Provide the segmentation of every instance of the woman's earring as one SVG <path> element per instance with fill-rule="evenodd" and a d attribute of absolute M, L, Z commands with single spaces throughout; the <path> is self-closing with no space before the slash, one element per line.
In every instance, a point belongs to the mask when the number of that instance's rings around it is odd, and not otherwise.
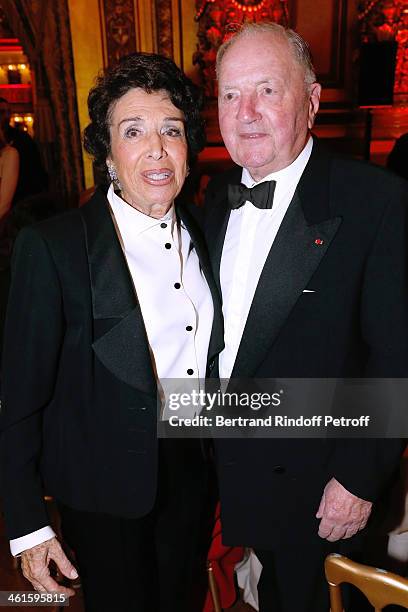
<path fill-rule="evenodd" d="M 121 191 L 121 187 L 116 170 L 112 163 L 107 163 L 107 167 L 109 175 L 111 180 L 115 185 L 117 189 Z"/>

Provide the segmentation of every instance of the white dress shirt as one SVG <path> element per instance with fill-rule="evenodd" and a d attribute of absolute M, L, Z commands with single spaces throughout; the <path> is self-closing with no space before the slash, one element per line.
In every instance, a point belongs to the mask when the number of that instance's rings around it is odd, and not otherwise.
<path fill-rule="evenodd" d="M 125 255 L 142 313 L 158 380 L 162 382 L 168 379 L 184 379 L 197 381 L 205 376 L 208 349 L 213 317 L 213 303 L 207 283 L 201 271 L 197 253 L 191 246 L 191 239 L 183 224 L 177 221 L 173 206 L 162 219 L 155 219 L 144 214 L 129 205 L 116 195 L 111 186 L 108 196 L 120 235 Z"/>
<path fill-rule="evenodd" d="M 138 211 L 116 195 L 111 184 L 107 195 L 143 317 L 157 380 L 166 396 L 166 386 L 174 392 L 179 381 L 179 391 L 199 390 L 205 375 L 208 349 L 213 319 L 213 304 L 209 288 L 200 268 L 199 260 L 186 228 L 176 218 L 173 206 L 162 219 L 152 218 Z M 14 555 L 56 536 L 51 527 L 47 526 L 10 542 L 10 552 Z M 178 410 L 177 416 L 186 416 Z"/>
<path fill-rule="evenodd" d="M 231 210 L 222 253 L 220 268 L 220 279 L 222 294 L 225 331 L 225 348 L 220 354 L 220 379 L 229 379 L 231 375 L 255 292 L 264 265 L 275 238 L 295 192 L 298 183 L 310 157 L 314 140 L 310 137 L 302 152 L 288 167 L 268 175 L 258 182 L 254 181 L 248 171 L 244 167 L 241 182 L 250 188 L 264 181 L 276 180 L 272 209 L 259 209 L 249 201 L 239 208 Z"/>

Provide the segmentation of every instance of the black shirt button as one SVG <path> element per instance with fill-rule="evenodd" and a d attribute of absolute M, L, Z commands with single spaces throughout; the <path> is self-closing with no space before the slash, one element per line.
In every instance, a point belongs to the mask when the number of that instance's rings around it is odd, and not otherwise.
<path fill-rule="evenodd" d="M 194 328 L 190 325 L 189 325 L 187 326 L 186 327 L 186 331 L 192 331 L 193 329 Z"/>
<path fill-rule="evenodd" d="M 160 227 L 164 229 L 165 228 L 167 227 L 167 223 L 164 223 L 164 222 L 160 224 Z"/>
<path fill-rule="evenodd" d="M 285 467 L 280 465 L 277 465 L 272 468 L 273 472 L 277 474 L 281 474 L 285 473 L 286 469 Z"/>
<path fill-rule="evenodd" d="M 166 243 L 165 246 L 166 249 L 170 249 L 171 248 L 171 244 L 170 243 Z"/>
<path fill-rule="evenodd" d="M 179 289 L 181 288 L 181 284 L 177 282 L 174 284 L 175 289 Z"/>
<path fill-rule="evenodd" d="M 190 368 L 187 370 L 187 374 L 189 375 L 193 375 L 194 374 L 194 370 Z"/>

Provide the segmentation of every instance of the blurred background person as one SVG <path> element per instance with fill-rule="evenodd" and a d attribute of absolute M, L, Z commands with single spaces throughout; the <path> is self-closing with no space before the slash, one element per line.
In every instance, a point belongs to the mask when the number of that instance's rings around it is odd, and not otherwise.
<path fill-rule="evenodd" d="M 16 191 L 18 185 L 20 161 L 19 154 L 16 148 L 7 142 L 3 128 L 0 123 L 0 220 L 5 216 L 11 207 Z"/>
<path fill-rule="evenodd" d="M 408 180 L 408 133 L 405 133 L 398 138 L 395 142 L 394 146 L 389 155 L 387 161 L 387 168 L 391 170 L 402 177 Z"/>
<path fill-rule="evenodd" d="M 48 185 L 48 176 L 44 169 L 38 149 L 34 141 L 28 133 L 10 125 L 11 111 L 8 101 L 4 98 L 0 97 L 0 125 L 4 133 L 5 140 L 18 151 L 20 162 L 20 169 L 16 188 L 13 201 L 15 202 L 32 195 L 47 191 Z"/>
<path fill-rule="evenodd" d="M 27 198 L 19 202 L 6 213 L 0 220 L 0 358 L 2 353 L 4 324 L 11 278 L 11 272 L 10 268 L 12 251 L 17 235 L 22 228 L 46 219 L 56 214 L 57 208 L 54 200 L 50 195 L 42 194 Z"/>

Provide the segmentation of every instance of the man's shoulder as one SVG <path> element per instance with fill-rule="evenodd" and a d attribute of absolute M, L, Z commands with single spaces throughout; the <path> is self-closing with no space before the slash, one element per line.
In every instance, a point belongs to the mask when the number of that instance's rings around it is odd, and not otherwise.
<path fill-rule="evenodd" d="M 337 184 L 343 185 L 343 190 L 359 192 L 376 197 L 392 196 L 394 194 L 400 194 L 408 193 L 408 181 L 397 175 L 386 168 L 366 161 L 340 156 L 336 156 L 332 158 L 332 174 Z"/>
<path fill-rule="evenodd" d="M 228 184 L 233 183 L 240 183 L 241 180 L 242 168 L 236 165 L 233 166 L 233 167 L 225 171 L 220 173 L 214 174 L 208 184 L 206 191 L 207 195 L 211 195 L 213 196 L 217 194 L 226 192 Z"/>
<path fill-rule="evenodd" d="M 347 200 L 351 199 L 355 201 L 356 197 L 370 202 L 373 207 L 376 201 L 383 204 L 394 198 L 407 193 L 408 187 L 408 182 L 384 167 L 340 153 L 319 140 L 315 144 L 315 150 L 312 155 L 310 168 L 311 172 L 306 170 L 305 176 L 306 180 L 316 180 L 316 172 L 328 173 L 327 177 L 330 183 L 332 196 L 343 197 Z M 324 176 L 317 178 L 325 180 Z"/>

